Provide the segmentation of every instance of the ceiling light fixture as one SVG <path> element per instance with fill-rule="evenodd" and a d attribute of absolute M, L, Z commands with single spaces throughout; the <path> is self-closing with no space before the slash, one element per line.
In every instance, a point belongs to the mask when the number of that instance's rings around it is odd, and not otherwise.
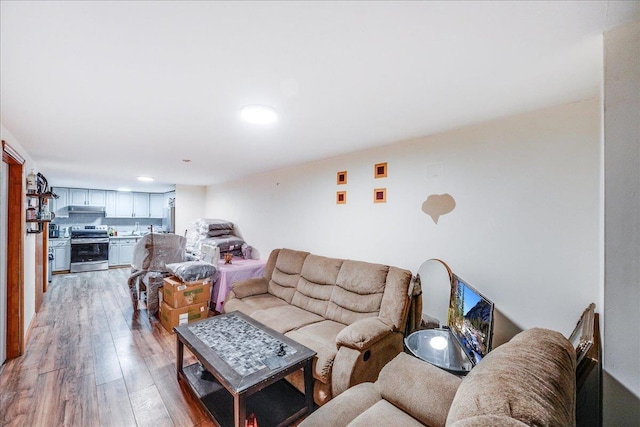
<path fill-rule="evenodd" d="M 242 118 L 246 121 L 250 123 L 257 124 L 268 124 L 272 123 L 276 121 L 278 117 L 276 111 L 272 108 L 267 106 L 259 105 L 247 105 L 241 109 L 240 114 Z"/>
<path fill-rule="evenodd" d="M 143 176 L 139 176 L 136 178 L 140 181 L 145 182 L 151 182 L 155 180 L 151 177 Z"/>
<path fill-rule="evenodd" d="M 130 192 L 133 191 L 129 188 L 118 188 L 117 191 L 120 192 Z"/>

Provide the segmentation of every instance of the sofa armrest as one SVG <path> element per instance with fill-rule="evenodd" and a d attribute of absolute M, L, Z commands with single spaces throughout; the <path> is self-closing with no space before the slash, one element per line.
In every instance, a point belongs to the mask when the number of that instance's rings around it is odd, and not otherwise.
<path fill-rule="evenodd" d="M 360 320 L 343 329 L 336 338 L 337 352 L 332 369 L 332 396 L 335 397 L 354 385 L 366 382 L 374 382 L 378 378 L 378 374 L 383 367 L 399 353 L 403 351 L 403 334 L 396 330 L 391 320 L 379 317 L 373 317 Z"/>
<path fill-rule="evenodd" d="M 255 295 L 264 294 L 268 292 L 268 281 L 263 277 L 258 277 L 256 278 L 251 278 L 233 283 L 231 289 L 236 298 L 243 298 Z"/>
<path fill-rule="evenodd" d="M 365 350 L 395 331 L 396 329 L 391 320 L 379 317 L 371 317 L 357 321 L 343 329 L 336 337 L 336 344 L 338 349 L 342 346 L 348 347 L 357 350 L 361 351 Z"/>
<path fill-rule="evenodd" d="M 433 426 L 444 426 L 455 395 L 462 380 L 458 377 L 417 358 L 401 352 L 381 370 L 376 384 L 382 397 L 386 400 L 426 425 Z M 469 403 L 473 406 L 474 402 Z"/>

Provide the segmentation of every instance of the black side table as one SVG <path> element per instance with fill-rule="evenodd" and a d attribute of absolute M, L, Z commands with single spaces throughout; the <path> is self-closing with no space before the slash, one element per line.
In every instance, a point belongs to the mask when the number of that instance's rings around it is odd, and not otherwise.
<path fill-rule="evenodd" d="M 439 329 L 432 329 L 420 330 L 412 333 L 405 338 L 405 345 L 410 352 L 415 356 L 438 367 L 457 375 L 466 375 L 474 366 L 453 334 L 449 329 Z"/>

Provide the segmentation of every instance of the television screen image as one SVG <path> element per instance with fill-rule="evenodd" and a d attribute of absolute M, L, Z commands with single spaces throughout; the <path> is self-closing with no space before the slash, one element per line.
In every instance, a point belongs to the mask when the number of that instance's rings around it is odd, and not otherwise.
<path fill-rule="evenodd" d="M 449 311 L 449 327 L 474 365 L 478 363 L 490 350 L 493 330 L 493 314 L 494 304 L 458 277 L 454 275 Z"/>

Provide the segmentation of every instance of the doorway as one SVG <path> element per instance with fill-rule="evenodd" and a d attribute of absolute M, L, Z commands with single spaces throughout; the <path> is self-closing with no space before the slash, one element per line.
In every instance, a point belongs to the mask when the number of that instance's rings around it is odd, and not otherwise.
<path fill-rule="evenodd" d="M 6 280 L 7 254 L 7 212 L 8 168 L 4 161 L 0 165 L 0 366 L 6 359 L 6 344 L 7 298 L 6 288 L 7 284 Z"/>
<path fill-rule="evenodd" d="M 2 270 L 1 279 L 4 295 L 2 301 L 5 312 L 2 320 L 6 326 L 2 329 L 7 332 L 3 338 L 6 342 L 3 347 L 5 360 L 22 355 L 24 350 L 24 226 L 25 222 L 24 199 L 23 165 L 25 161 L 23 157 L 3 140 L 2 145 L 2 185 L 7 191 L 2 190 L 0 206 L 5 230 L 0 245 L 3 249 L 1 261 Z"/>

